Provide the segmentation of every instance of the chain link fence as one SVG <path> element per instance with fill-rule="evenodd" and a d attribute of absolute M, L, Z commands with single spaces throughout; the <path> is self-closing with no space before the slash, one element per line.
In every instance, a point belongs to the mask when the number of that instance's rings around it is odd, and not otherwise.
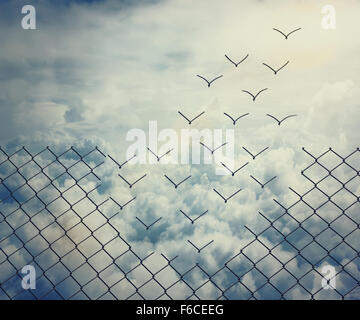
<path fill-rule="evenodd" d="M 48 147 L 35 154 L 23 147 L 12 153 L 0 147 L 0 299 L 203 299 L 209 291 L 212 299 L 290 299 L 298 296 L 304 299 L 360 299 L 360 205 L 359 171 L 360 165 L 359 148 L 345 157 L 330 149 L 317 157 L 304 148 L 311 162 L 301 173 L 308 183 L 308 189 L 302 193 L 290 188 L 296 200 L 290 205 L 285 205 L 274 199 L 278 207 L 276 216 L 258 212 L 267 225 L 263 230 L 255 232 L 251 226 L 244 226 L 251 234 L 251 240 L 216 270 L 212 270 L 199 262 L 185 269 L 177 267 L 176 262 L 182 259 L 182 252 L 170 258 L 163 253 L 151 252 L 145 255 L 125 237 L 117 222 L 130 203 L 136 200 L 136 196 L 123 203 L 101 192 L 101 178 L 97 172 L 108 158 L 118 167 L 116 160 L 96 147 L 86 152 L 82 152 L 73 147 L 59 154 Z M 21 284 L 24 275 L 21 271 L 25 265 L 33 265 L 36 271 L 36 290 L 24 290 Z M 325 264 L 334 267 L 335 273 L 326 278 L 321 269 Z M 198 251 L 206 256 L 206 245 Z M 334 286 L 332 279 L 338 280 Z"/>

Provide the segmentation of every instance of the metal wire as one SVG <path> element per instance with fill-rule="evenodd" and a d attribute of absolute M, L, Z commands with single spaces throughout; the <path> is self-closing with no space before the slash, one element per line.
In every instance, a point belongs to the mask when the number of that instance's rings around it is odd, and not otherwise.
<path fill-rule="evenodd" d="M 124 237 L 115 222 L 118 215 L 135 197 L 122 205 L 111 196 L 100 200 L 94 194 L 101 184 L 96 171 L 104 162 L 106 156 L 97 146 L 84 154 L 72 147 L 59 154 L 48 147 L 33 155 L 25 146 L 10 154 L 0 146 L 0 299 L 148 299 L 144 289 L 150 284 L 154 289 L 153 299 L 177 299 L 176 290 L 186 291 L 185 299 L 202 299 L 201 292 L 210 285 L 217 299 L 254 299 L 265 298 L 288 299 L 292 291 L 296 289 L 309 299 L 317 299 L 324 288 L 308 285 L 309 276 L 324 278 L 318 267 L 325 261 L 336 267 L 336 276 L 346 280 L 346 285 L 333 289 L 339 299 L 351 298 L 360 287 L 360 275 L 352 270 L 352 264 L 360 266 L 359 228 L 360 224 L 359 168 L 353 159 L 360 154 L 358 149 L 344 157 L 331 149 L 317 156 L 303 149 L 312 161 L 301 173 L 311 186 L 303 193 L 290 188 L 296 199 L 292 204 L 287 206 L 274 199 L 279 209 L 276 217 L 258 212 L 268 226 L 260 232 L 253 231 L 249 226 L 244 226 L 254 237 L 215 272 L 210 272 L 205 266 L 197 263 L 183 272 L 178 269 L 175 262 L 182 254 L 170 258 L 161 253 L 163 261 L 154 268 L 146 264 L 154 252 L 142 257 Z M 37 290 L 24 290 L 20 285 L 22 277 L 21 268 L 27 264 L 35 265 L 37 272 Z M 251 257 L 250 249 L 257 245 L 263 253 L 260 258 Z M 339 213 L 330 217 L 323 212 L 328 205 Z M 190 279 L 194 272 L 200 273 L 202 281 L 196 284 Z M 251 284 L 246 280 L 249 274 L 263 280 Z M 278 250 L 285 247 L 292 254 L 284 258 Z M 164 282 L 161 276 L 166 271 L 171 272 L 173 277 Z M 262 267 L 271 260 L 274 267 L 270 273 Z M 286 275 L 287 283 L 279 286 L 277 277 Z M 305 266 L 302 273 L 294 271 L 293 264 Z M 270 232 L 276 241 L 270 244 L 266 239 Z M 339 260 L 339 251 L 347 252 L 346 259 Z M 330 156 L 335 164 L 331 166 L 325 161 Z M 301 215 L 294 213 L 300 206 L 304 208 Z M 93 188 L 88 189 L 87 181 L 92 181 Z M 110 212 L 105 207 L 109 205 L 115 209 Z M 323 175 L 317 177 L 320 169 Z"/>

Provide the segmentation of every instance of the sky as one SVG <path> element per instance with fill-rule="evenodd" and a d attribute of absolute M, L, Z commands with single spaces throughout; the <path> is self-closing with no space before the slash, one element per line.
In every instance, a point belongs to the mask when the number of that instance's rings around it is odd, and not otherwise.
<path fill-rule="evenodd" d="M 33 154 L 48 146 L 58 155 L 72 146 L 84 153 L 97 146 L 106 157 L 96 151 L 89 161 L 93 166 L 104 161 L 96 170 L 97 177 L 91 174 L 81 181 L 88 190 L 101 182 L 101 187 L 91 193 L 98 202 L 111 198 L 122 203 L 136 197 L 120 214 L 111 217 L 114 227 L 142 258 L 155 251 L 149 259 L 152 271 L 159 269 L 164 260 L 161 255 L 180 258 L 174 260 L 177 270 L 188 270 L 197 263 L 210 273 L 220 269 L 226 261 L 255 238 L 245 226 L 258 233 L 270 225 L 260 212 L 270 219 L 276 219 L 284 212 L 274 199 L 292 209 L 296 217 L 304 219 L 312 212 L 289 187 L 303 195 L 314 186 L 300 173 L 314 161 L 302 148 L 317 156 L 331 148 L 346 157 L 359 147 L 358 119 L 360 114 L 358 80 L 360 40 L 353 34 L 358 28 L 359 2 L 293 0 L 289 1 L 183 1 L 47 1 L 43 0 L 30 3 L 36 8 L 36 30 L 23 30 L 21 25 L 23 1 L 2 1 L 0 5 L 0 36 L 2 43 L 0 58 L 0 145 L 9 154 L 24 146 Z M 216 175 L 215 164 L 179 164 L 180 155 L 189 147 L 181 144 L 158 164 L 146 149 L 147 164 L 130 163 L 120 169 L 108 154 L 120 164 L 131 156 L 129 134 L 135 128 L 145 131 L 145 145 L 149 145 L 149 121 L 156 121 L 158 132 L 165 129 L 174 133 L 179 141 L 182 130 L 190 128 L 220 130 L 234 129 L 234 168 L 250 163 L 233 177 Z M 58 291 L 51 290 L 51 278 L 55 283 L 65 277 L 65 271 L 46 271 L 52 276 L 39 278 L 45 297 L 110 298 L 139 298 L 125 280 L 113 286 L 110 278 L 119 278 L 123 273 L 112 265 L 100 279 L 89 278 L 88 296 L 75 292 L 76 283 L 67 277 L 69 283 L 61 282 Z M 323 196 L 314 190 L 307 201 L 322 212 L 320 216 L 332 221 L 334 230 L 345 235 L 356 250 L 360 249 L 358 230 L 352 233 L 355 224 L 332 203 L 320 207 Z M 340 264 L 359 281 L 360 262 L 353 258 L 354 250 L 347 246 L 334 248 L 334 260 L 315 261 L 321 250 L 309 245 L 303 254 L 319 266 L 330 262 L 341 271 Z M 262 261 L 264 246 L 256 241 L 247 247 L 252 260 L 259 259 L 259 270 L 272 277 L 274 285 L 284 291 L 293 278 L 287 271 L 277 273 L 276 261 L 268 255 Z M 279 235 L 274 230 L 263 235 L 264 244 L 276 247 L 276 256 L 287 262 L 292 274 L 304 275 L 309 265 L 298 257 L 292 260 L 292 249 L 284 243 L 279 245 Z M 279 298 L 279 293 L 270 286 L 263 287 L 261 276 L 254 271 L 245 274 L 242 280 L 258 299 Z M 23 252 L 17 238 L 6 236 L 1 245 L 3 256 L 13 257 L 19 267 L 32 255 L 33 248 Z M 358 222 L 358 205 L 351 194 L 338 192 L 334 197 L 334 202 L 347 208 L 346 213 Z M 341 181 L 349 181 L 347 187 L 359 197 L 358 178 L 351 179 L 354 171 L 343 165 L 337 170 Z M 329 3 L 335 9 L 336 29 L 323 29 L 323 8 Z M 71 176 L 65 174 L 55 182 L 59 188 L 69 188 L 69 202 L 77 200 Z M 318 274 L 313 270 L 301 281 L 310 292 L 316 292 L 321 284 Z M 345 272 L 340 272 L 338 282 L 339 292 L 347 293 L 353 286 L 353 278 Z M 212 299 L 219 297 L 219 289 L 209 284 L 197 290 L 199 297 Z M 226 292 L 228 299 L 248 298 L 249 291 L 239 284 Z M 332 248 L 336 247 L 339 236 L 334 231 L 320 234 L 318 240 Z M 295 284 L 286 294 L 289 299 L 308 299 L 310 294 Z M 228 269 L 218 274 L 220 287 L 226 288 L 237 278 Z M 285 234 L 295 229 L 294 220 L 285 216 L 277 222 L 280 231 Z M 177 283 L 171 294 L 175 299 L 191 296 L 185 283 Z M 77 216 L 69 217 L 66 205 L 58 203 L 55 212 L 66 212 L 63 223 L 71 229 Z M 207 278 L 197 268 L 188 280 L 198 288 Z M 330 152 L 322 160 L 323 165 L 332 168 L 339 164 L 339 158 Z M 322 181 L 322 189 L 332 194 L 339 189 L 332 178 Z M 322 179 L 324 169 L 313 165 L 307 172 L 314 181 Z M 131 274 L 132 281 L 140 286 L 146 283 L 146 270 Z M 144 297 L 157 298 L 154 281 L 142 288 Z M 248 267 L 243 255 L 230 268 L 239 274 Z M 317 299 L 340 298 L 334 290 L 320 290 Z M 69 237 L 72 243 L 86 233 L 79 224 Z M 45 213 L 39 222 L 54 232 L 61 227 L 45 223 L 52 217 Z M 40 175 L 32 179 L 32 186 L 40 190 L 47 177 Z M 300 232 L 292 234 L 294 243 L 300 246 L 308 237 Z M 157 154 L 162 154 L 172 146 L 159 138 Z M 309 219 L 307 228 L 321 231 L 322 221 Z M 29 240 L 35 231 L 25 227 L 17 236 Z M 178 182 L 190 175 L 190 179 L 175 189 L 163 174 Z M 226 196 L 243 189 L 226 203 L 214 192 L 214 188 Z M 254 102 L 243 90 L 255 92 L 268 87 Z M 71 151 L 64 156 L 64 163 L 71 165 L 78 155 Z M 179 209 L 195 217 L 209 210 L 192 225 Z M 131 182 L 146 174 L 132 189 L 119 177 L 119 173 Z M 6 178 L 11 166 L 8 161 L 0 168 L 1 178 Z M 288 31 L 301 28 L 286 39 L 272 28 Z M 86 264 L 77 270 L 78 280 L 90 273 Z M 202 75 L 209 79 L 224 75 L 209 86 L 195 75 Z M 192 118 L 204 111 L 203 115 L 189 125 L 178 111 Z M 357 171 L 360 166 L 359 155 L 355 153 L 349 160 Z M 276 75 L 262 63 L 278 68 L 288 61 L 288 65 Z M 163 281 L 168 284 L 177 275 L 168 268 Z M 126 257 L 120 264 L 130 270 L 136 261 Z M 225 58 L 225 54 L 237 61 L 249 55 L 237 68 Z M 279 125 L 266 113 L 281 119 L 288 115 L 296 115 Z M 269 148 L 253 160 L 243 148 L 256 152 Z M 211 244 L 198 254 L 188 240 L 200 247 L 213 240 Z M 234 125 L 224 112 L 237 117 L 249 113 Z M 83 212 L 91 212 L 92 203 L 80 201 Z M 262 188 L 250 175 L 264 183 L 276 175 L 275 180 Z M 20 191 L 22 202 L 33 192 L 24 188 Z M 8 183 L 14 189 L 21 185 L 19 176 Z M 39 156 L 44 163 L 54 155 L 46 151 Z M 48 172 L 53 177 L 63 169 L 54 165 Z M 23 214 L 18 210 L 12 215 L 19 226 Z M 137 218 L 148 224 L 162 218 L 147 231 Z M 94 212 L 91 223 L 99 223 L 104 218 Z M 352 290 L 346 298 L 359 298 L 359 290 Z M 39 266 L 55 257 L 34 259 Z M 94 255 L 103 270 L 106 258 Z M 28 157 L 23 152 L 15 156 L 20 163 Z M 112 288 L 111 294 L 105 294 L 103 281 Z M 11 275 L 11 266 L 2 261 L 2 267 Z M 80 164 L 74 175 L 89 169 Z M 51 192 L 48 188 L 43 191 L 50 202 Z M 4 218 L 12 210 L 0 209 Z M 20 284 L 8 283 L 7 291 Z M 16 206 L 16 202 L 8 200 L 6 205 Z M 89 251 L 95 244 L 83 244 Z M 64 237 L 58 241 L 66 248 Z M 110 250 L 118 250 L 114 242 Z M 6 229 L 5 219 L 0 227 Z M 2 188 L 0 195 L 8 192 Z"/>

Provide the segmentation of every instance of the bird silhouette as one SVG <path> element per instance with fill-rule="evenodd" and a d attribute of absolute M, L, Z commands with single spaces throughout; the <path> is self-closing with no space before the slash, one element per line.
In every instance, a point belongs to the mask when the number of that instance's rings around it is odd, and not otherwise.
<path fill-rule="evenodd" d="M 255 160 L 255 158 L 269 148 L 270 147 L 267 147 L 262 150 L 256 154 L 255 155 L 250 152 L 249 150 L 244 147 L 242 147 L 246 152 L 252 156 L 253 160 Z"/>
<path fill-rule="evenodd" d="M 209 88 L 211 84 L 212 83 L 216 80 L 224 76 L 222 75 L 221 75 L 215 78 L 210 81 L 207 80 L 207 79 L 200 75 L 198 75 L 196 76 L 202 79 L 207 82 Z"/>
<path fill-rule="evenodd" d="M 250 175 L 250 177 L 254 180 L 259 184 L 260 184 L 261 188 L 264 188 L 266 184 L 270 183 L 270 182 L 276 178 L 276 176 L 275 176 L 266 182 L 264 184 L 259 181 L 259 180 L 254 177 L 255 176 Z"/>
<path fill-rule="evenodd" d="M 131 157 L 121 164 L 120 164 L 113 158 L 109 155 L 108 155 L 110 159 L 114 162 L 115 162 L 119 169 L 121 169 L 123 166 L 137 156 L 136 155 L 135 153 L 134 156 Z"/>
<path fill-rule="evenodd" d="M 208 210 L 207 210 L 198 216 L 194 219 L 193 219 L 182 210 L 179 211 L 192 222 L 191 223 L 191 224 L 195 224 L 193 223 L 208 212 Z"/>
<path fill-rule="evenodd" d="M 222 166 L 226 168 L 230 173 L 231 171 L 232 176 L 233 176 L 239 171 L 247 165 L 250 163 L 248 162 L 247 162 L 236 170 L 234 171 L 233 171 L 222 162 L 221 161 Z"/>
<path fill-rule="evenodd" d="M 211 244 L 214 240 L 212 240 L 208 243 L 202 247 L 200 248 L 199 248 L 189 240 L 187 240 L 197 251 L 199 253 L 206 247 Z"/>
<path fill-rule="evenodd" d="M 248 94 L 252 97 L 253 101 L 255 101 L 259 94 L 263 92 L 264 91 L 268 90 L 268 88 L 265 88 L 261 90 L 255 95 L 254 95 L 250 92 L 246 90 L 241 90 L 244 92 Z"/>
<path fill-rule="evenodd" d="M 158 162 L 162 159 L 161 158 L 170 153 L 173 149 L 173 148 L 167 151 L 167 152 L 160 156 L 157 155 L 148 147 L 147 146 L 147 150 L 153 154 L 157 159 L 157 163 Z"/>
<path fill-rule="evenodd" d="M 140 218 L 136 217 L 137 220 L 143 224 L 146 228 L 146 230 L 147 230 L 156 223 L 162 219 L 162 217 L 161 217 L 149 225 L 146 225 Z"/>
<path fill-rule="evenodd" d="M 108 197 L 117 204 L 120 208 L 120 210 L 123 210 L 124 207 L 136 199 L 136 196 L 134 197 L 125 203 L 126 204 L 121 205 L 115 200 L 111 197 Z"/>
<path fill-rule="evenodd" d="M 221 194 L 214 188 L 213 189 L 215 192 L 216 193 L 223 199 L 225 203 L 234 196 L 241 191 L 243 190 L 241 189 L 238 190 L 227 198 L 226 198 Z"/>
<path fill-rule="evenodd" d="M 270 114 L 265 114 L 270 117 L 276 121 L 277 121 L 279 126 L 280 126 L 282 122 L 289 118 L 298 116 L 296 115 L 289 115 L 285 117 L 281 120 L 280 121 L 274 116 Z"/>
<path fill-rule="evenodd" d="M 224 112 L 224 115 L 228 117 L 233 121 L 233 125 L 237 124 L 236 123 L 236 121 L 237 121 L 241 118 L 245 117 L 246 116 L 250 114 L 248 113 L 246 113 L 242 115 L 235 119 L 231 116 L 228 114 Z"/>
<path fill-rule="evenodd" d="M 130 186 L 128 187 L 131 188 L 138 182 L 143 179 L 146 175 L 147 174 L 145 174 L 134 182 L 133 183 L 129 183 L 124 177 L 119 174 L 117 175 Z"/>
<path fill-rule="evenodd" d="M 265 63 L 262 64 L 264 65 L 273 71 L 275 75 L 287 65 L 288 65 L 290 61 L 287 61 L 286 63 L 279 68 L 277 69 L 275 69 L 269 65 Z"/>
<path fill-rule="evenodd" d="M 205 143 L 200 142 L 200 144 L 211 152 L 211 154 L 214 154 L 214 152 L 222 147 L 228 143 L 226 142 L 222 144 L 216 148 L 215 149 L 211 149 L 204 144 Z"/>
<path fill-rule="evenodd" d="M 292 31 L 287 34 L 283 33 L 281 30 L 274 28 L 272 29 L 280 33 L 284 36 L 286 40 L 288 39 L 289 35 L 299 30 L 301 30 L 301 28 L 298 28 Z"/>
<path fill-rule="evenodd" d="M 187 180 L 192 176 L 190 175 L 178 183 L 177 184 L 172 181 L 165 173 L 164 175 L 174 186 L 176 190 L 178 186 Z"/>
<path fill-rule="evenodd" d="M 179 114 L 188 121 L 188 122 L 190 126 L 192 122 L 203 114 L 206 112 L 204 111 L 202 112 L 192 119 L 191 120 L 186 117 L 182 112 L 178 111 Z"/>
<path fill-rule="evenodd" d="M 237 63 L 236 63 L 230 58 L 225 53 L 225 56 L 231 63 L 235 65 L 235 67 L 238 67 L 238 65 L 248 58 L 249 54 L 246 55 L 242 60 Z"/>

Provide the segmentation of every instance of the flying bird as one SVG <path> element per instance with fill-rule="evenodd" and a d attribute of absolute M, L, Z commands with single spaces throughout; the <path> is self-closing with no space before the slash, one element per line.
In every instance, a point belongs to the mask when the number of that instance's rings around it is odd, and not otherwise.
<path fill-rule="evenodd" d="M 225 56 L 231 63 L 235 65 L 235 67 L 238 67 L 238 65 L 248 58 L 249 54 L 246 55 L 242 60 L 237 63 L 236 63 L 230 58 L 225 54 Z"/>
<path fill-rule="evenodd" d="M 233 121 L 233 125 L 237 124 L 236 123 L 236 121 L 237 121 L 241 118 L 245 117 L 246 116 L 250 114 L 248 113 L 246 113 L 242 115 L 235 119 L 231 116 L 228 114 L 224 112 L 224 115 L 228 117 Z"/>
<path fill-rule="evenodd" d="M 187 180 L 192 176 L 190 175 L 178 183 L 177 184 L 172 181 L 165 173 L 164 175 L 174 186 L 176 190 L 178 186 Z"/>
<path fill-rule="evenodd" d="M 130 186 L 128 187 L 130 188 L 134 187 L 132 186 L 134 185 L 141 180 L 147 175 L 145 174 L 134 182 L 133 183 L 129 183 L 124 177 L 119 174 L 117 175 Z"/>
<path fill-rule="evenodd" d="M 275 117 L 269 114 L 265 114 L 268 116 L 272 118 L 276 121 L 277 121 L 279 126 L 280 126 L 282 122 L 289 118 L 298 116 L 296 115 L 289 115 L 285 117 L 281 120 L 280 121 Z"/>
<path fill-rule="evenodd" d="M 249 150 L 244 147 L 242 147 L 246 152 L 252 156 L 253 160 L 255 160 L 255 158 L 269 148 L 270 147 L 267 147 L 262 150 L 256 154 L 255 155 L 250 152 Z"/>
<path fill-rule="evenodd" d="M 120 164 L 114 159 L 109 155 L 108 155 L 111 160 L 116 163 L 119 169 L 121 169 L 123 166 L 137 156 L 136 155 L 135 153 L 134 155 L 121 164 Z"/>
<path fill-rule="evenodd" d="M 192 122 L 203 114 L 206 112 L 204 111 L 202 112 L 192 119 L 190 120 L 182 113 L 179 111 L 178 112 L 179 114 L 188 121 L 188 122 L 190 126 Z"/>
<path fill-rule="evenodd" d="M 136 196 L 134 197 L 125 203 L 126 204 L 121 205 L 115 200 L 111 197 L 109 197 L 112 201 L 116 203 L 120 208 L 120 210 L 123 210 L 124 207 L 131 202 L 136 199 Z"/>
<path fill-rule="evenodd" d="M 298 28 L 292 31 L 287 34 L 283 33 L 281 30 L 274 28 L 272 29 L 282 34 L 285 38 L 287 40 L 289 35 L 299 30 L 301 30 L 301 28 Z"/>
<path fill-rule="evenodd" d="M 192 222 L 191 223 L 191 224 L 195 224 L 193 223 L 208 212 L 208 210 L 207 210 L 198 216 L 194 219 L 193 219 L 182 210 L 179 211 Z"/>
<path fill-rule="evenodd" d="M 216 193 L 223 199 L 226 204 L 227 202 L 227 201 L 241 191 L 243 190 L 241 189 L 238 190 L 227 198 L 226 198 L 222 195 L 214 188 L 213 189 L 215 192 Z"/>
<path fill-rule="evenodd" d="M 255 95 L 254 95 L 250 92 L 246 90 L 241 90 L 244 92 L 248 94 L 252 97 L 253 101 L 255 101 L 259 94 L 263 92 L 264 91 L 268 90 L 268 88 L 265 88 L 261 90 Z"/>
<path fill-rule="evenodd" d="M 167 152 L 160 156 L 157 155 L 148 147 L 147 146 L 147 150 L 153 154 L 157 159 L 157 163 L 158 162 L 162 159 L 161 158 L 170 153 L 173 149 L 173 148 L 167 151 Z"/>
<path fill-rule="evenodd" d="M 276 176 L 275 176 L 266 182 L 264 184 L 259 181 L 259 180 L 254 177 L 255 176 L 250 175 L 250 177 L 254 180 L 259 184 L 260 184 L 261 188 L 264 188 L 266 184 L 270 183 L 270 182 L 276 178 Z"/>
<path fill-rule="evenodd" d="M 228 143 L 226 142 L 214 149 L 211 149 L 204 144 L 205 143 L 200 142 L 200 144 L 211 152 L 211 154 L 214 154 L 214 152 L 222 147 Z"/>
<path fill-rule="evenodd" d="M 288 65 L 290 61 L 287 61 L 286 63 L 279 68 L 277 69 L 275 69 L 269 65 L 265 63 L 262 64 L 264 65 L 273 71 L 275 75 L 287 65 Z"/>
<path fill-rule="evenodd" d="M 237 170 L 233 171 L 222 162 L 221 163 L 223 166 L 224 167 L 230 172 L 231 172 L 232 176 L 233 176 L 239 171 L 247 165 L 250 163 L 248 162 L 247 162 L 239 168 Z"/>
<path fill-rule="evenodd" d="M 211 244 L 214 240 L 212 240 L 208 243 L 202 247 L 200 248 L 199 248 L 195 245 L 189 240 L 187 240 L 198 252 L 199 253 L 206 247 Z"/>
<path fill-rule="evenodd" d="M 207 79 L 200 75 L 197 75 L 197 76 L 207 82 L 209 88 L 211 84 L 212 83 L 216 80 L 224 76 L 222 75 L 221 75 L 215 78 L 210 81 L 207 80 Z"/>
<path fill-rule="evenodd" d="M 142 220 L 137 217 L 136 218 L 137 220 L 143 224 L 146 228 L 146 230 L 147 230 L 156 223 L 162 219 L 162 217 L 161 217 L 149 225 L 146 225 Z"/>

